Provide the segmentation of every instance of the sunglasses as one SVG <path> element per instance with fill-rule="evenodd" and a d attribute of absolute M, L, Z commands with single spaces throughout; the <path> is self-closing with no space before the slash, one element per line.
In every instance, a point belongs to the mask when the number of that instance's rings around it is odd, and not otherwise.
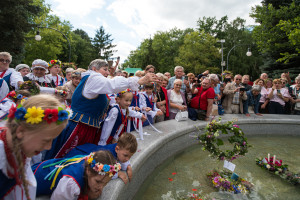
<path fill-rule="evenodd" d="M 240 79 L 234 79 L 237 80 L 242 80 Z"/>
<path fill-rule="evenodd" d="M 0 62 L 5 63 L 10 63 L 11 61 L 7 59 L 0 59 Z"/>

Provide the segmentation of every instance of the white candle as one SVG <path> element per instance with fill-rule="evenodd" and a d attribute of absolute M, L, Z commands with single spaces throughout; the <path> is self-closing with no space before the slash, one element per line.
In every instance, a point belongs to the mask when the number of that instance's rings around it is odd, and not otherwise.
<path fill-rule="evenodd" d="M 268 153 L 268 158 L 267 162 L 270 162 L 270 153 Z"/>
<path fill-rule="evenodd" d="M 277 155 L 274 155 L 273 160 L 273 164 L 275 164 L 276 156 Z"/>

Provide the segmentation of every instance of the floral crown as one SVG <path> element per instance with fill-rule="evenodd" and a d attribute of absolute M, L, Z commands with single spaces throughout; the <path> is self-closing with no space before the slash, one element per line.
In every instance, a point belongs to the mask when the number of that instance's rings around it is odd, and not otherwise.
<path fill-rule="evenodd" d="M 49 67 L 51 67 L 55 65 L 59 65 L 61 68 L 61 61 L 59 60 L 51 60 L 48 64 Z"/>
<path fill-rule="evenodd" d="M 132 90 L 128 88 L 128 89 L 125 90 L 118 93 L 117 92 L 117 97 L 119 97 L 123 94 L 125 93 L 129 93 L 130 92 L 131 94 Z"/>
<path fill-rule="evenodd" d="M 51 122 L 56 122 L 59 126 L 63 121 L 68 119 L 69 113 L 69 112 L 65 110 L 61 107 L 59 107 L 56 109 L 50 109 L 48 108 L 44 110 L 40 107 L 33 106 L 33 107 L 27 109 L 23 107 L 21 102 L 17 107 L 13 105 L 12 106 L 9 111 L 8 118 L 13 119 L 15 118 L 16 121 L 22 120 L 26 120 L 26 123 L 34 124 L 38 124 L 44 120 L 45 121 L 49 124 L 53 123 Z"/>
<path fill-rule="evenodd" d="M 87 161 L 87 162 L 91 168 L 99 174 L 101 175 L 105 175 L 108 174 L 110 178 L 111 177 L 117 173 L 117 172 L 121 170 L 121 166 L 120 163 L 117 163 L 113 165 L 102 164 L 98 162 L 97 164 L 93 157 L 95 153 L 92 153 L 88 156 Z"/>

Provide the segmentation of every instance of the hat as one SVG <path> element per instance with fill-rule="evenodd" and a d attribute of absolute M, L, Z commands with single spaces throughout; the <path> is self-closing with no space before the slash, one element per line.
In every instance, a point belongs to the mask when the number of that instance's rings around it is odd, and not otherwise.
<path fill-rule="evenodd" d="M 59 60 L 50 60 L 48 64 L 48 65 L 50 68 L 54 66 L 55 65 L 59 65 L 61 68 L 61 61 Z"/>
<path fill-rule="evenodd" d="M 16 66 L 15 69 L 17 72 L 24 68 L 28 68 L 30 71 L 30 67 L 26 64 L 20 64 Z"/>
<path fill-rule="evenodd" d="M 31 70 L 34 70 L 36 68 L 40 68 L 45 70 L 46 72 L 44 73 L 48 73 L 48 63 L 46 61 L 39 59 L 37 59 L 33 61 Z"/>

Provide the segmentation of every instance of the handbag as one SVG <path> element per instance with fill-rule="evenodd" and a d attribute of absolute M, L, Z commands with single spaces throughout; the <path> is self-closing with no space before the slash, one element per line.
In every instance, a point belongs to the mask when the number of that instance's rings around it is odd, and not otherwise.
<path fill-rule="evenodd" d="M 188 112 L 186 111 L 181 111 L 177 112 L 177 113 L 175 117 L 176 121 L 186 121 L 188 118 Z"/>
<path fill-rule="evenodd" d="M 213 104 L 212 107 L 212 111 L 211 115 L 213 116 L 217 116 L 218 114 L 218 105 L 217 104 Z"/>

